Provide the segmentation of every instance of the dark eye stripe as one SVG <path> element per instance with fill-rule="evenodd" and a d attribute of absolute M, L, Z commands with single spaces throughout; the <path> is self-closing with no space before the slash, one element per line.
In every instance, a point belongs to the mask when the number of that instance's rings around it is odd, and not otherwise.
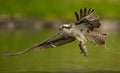
<path fill-rule="evenodd" d="M 65 27 L 66 29 L 70 29 L 72 27 Z"/>

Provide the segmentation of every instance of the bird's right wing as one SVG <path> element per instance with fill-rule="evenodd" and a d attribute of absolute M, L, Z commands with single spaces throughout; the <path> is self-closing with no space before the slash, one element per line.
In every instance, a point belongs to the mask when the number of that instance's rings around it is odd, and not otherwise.
<path fill-rule="evenodd" d="M 99 17 L 93 9 L 92 11 L 90 7 L 88 10 L 85 8 L 83 9 L 85 10 L 80 9 L 80 16 L 76 11 L 75 14 L 77 20 L 76 25 L 80 25 L 82 23 L 86 23 L 88 28 L 91 30 L 93 30 L 95 28 L 99 28 L 101 24 L 100 25 L 99 18 Z"/>
<path fill-rule="evenodd" d="M 63 45 L 67 43 L 71 42 L 75 40 L 75 37 L 71 36 L 70 36 L 64 32 L 62 31 L 58 33 L 52 37 L 45 41 L 39 44 L 38 44 L 35 46 L 31 48 L 27 49 L 26 50 L 15 53 L 5 54 L 7 56 L 12 56 L 22 54 L 27 52 L 31 50 L 32 50 L 36 49 L 34 50 L 38 49 L 39 50 L 48 48 L 52 48 Z"/>

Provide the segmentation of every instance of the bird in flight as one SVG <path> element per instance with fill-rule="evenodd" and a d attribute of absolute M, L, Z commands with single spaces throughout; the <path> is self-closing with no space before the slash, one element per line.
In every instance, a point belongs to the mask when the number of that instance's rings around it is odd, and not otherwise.
<path fill-rule="evenodd" d="M 102 34 L 94 29 L 98 29 L 99 28 L 101 24 L 99 20 L 99 16 L 97 15 L 95 11 L 90 8 L 89 9 L 83 8 L 85 9 L 80 9 L 80 10 L 79 14 L 80 13 L 79 15 L 76 11 L 75 14 L 76 18 L 76 22 L 67 24 L 64 24 L 59 27 L 59 32 L 55 35 L 47 40 L 46 40 L 43 42 L 39 44 L 32 47 L 33 48 L 26 49 L 26 50 L 15 53 L 4 54 L 7 56 L 13 56 L 25 53 L 31 50 L 36 50 L 36 49 L 40 50 L 50 48 L 54 48 L 59 46 L 64 45 L 71 42 L 75 41 L 77 39 L 79 41 L 79 45 L 78 43 L 81 52 L 84 56 L 88 56 L 87 52 L 86 43 L 86 39 L 87 39 L 93 43 L 96 44 L 100 45 L 104 45 L 105 43 L 106 34 Z"/>

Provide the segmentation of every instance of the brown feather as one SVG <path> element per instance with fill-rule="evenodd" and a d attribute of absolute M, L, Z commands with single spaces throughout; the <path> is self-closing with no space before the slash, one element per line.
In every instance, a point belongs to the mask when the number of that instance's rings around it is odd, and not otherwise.
<path fill-rule="evenodd" d="M 78 22 L 79 20 L 79 16 L 77 12 L 75 12 L 75 15 Z"/>
<path fill-rule="evenodd" d="M 90 8 L 87 10 L 85 7 L 84 10 L 80 9 L 80 16 L 79 21 L 77 18 L 77 22 L 74 24 L 78 25 L 84 23 L 86 23 L 88 28 L 91 30 L 93 30 L 95 28 L 99 28 L 101 24 L 99 21 L 99 18 L 96 14 L 94 10 L 90 10 L 92 9 Z M 77 12 L 76 11 L 77 16 L 79 16 Z"/>
<path fill-rule="evenodd" d="M 71 42 L 75 40 L 75 38 L 71 36 L 69 36 L 63 32 L 60 32 L 51 38 L 45 41 L 44 42 L 37 45 L 31 48 L 27 49 L 26 50 L 15 53 L 9 53 L 4 55 L 7 56 L 13 56 L 22 54 L 27 52 L 31 50 L 35 50 L 39 49 L 40 50 L 48 48 L 52 48 L 63 45 L 64 44 Z"/>
<path fill-rule="evenodd" d="M 106 36 L 96 32 L 92 31 L 91 31 L 86 35 L 88 39 L 92 42 L 96 44 L 102 45 L 105 44 L 105 40 Z"/>

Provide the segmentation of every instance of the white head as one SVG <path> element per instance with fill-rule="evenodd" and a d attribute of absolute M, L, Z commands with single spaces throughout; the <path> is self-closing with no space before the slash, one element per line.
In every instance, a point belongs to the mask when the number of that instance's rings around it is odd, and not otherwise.
<path fill-rule="evenodd" d="M 72 23 L 68 24 L 64 24 L 60 26 L 59 30 L 61 30 L 67 33 L 72 33 L 73 31 L 73 29 L 72 29 L 74 25 L 75 24 Z"/>
<path fill-rule="evenodd" d="M 59 29 L 62 30 L 70 30 L 71 29 L 73 25 L 71 24 L 65 24 L 61 25 Z"/>

